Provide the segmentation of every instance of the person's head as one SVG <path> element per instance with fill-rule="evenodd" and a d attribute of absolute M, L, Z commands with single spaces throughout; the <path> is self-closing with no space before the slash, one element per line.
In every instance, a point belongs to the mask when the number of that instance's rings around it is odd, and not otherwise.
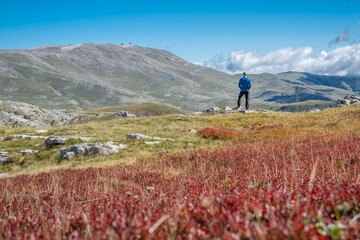
<path fill-rule="evenodd" d="M 245 72 L 243 72 L 243 76 L 246 77 L 247 75 L 247 73 Z"/>

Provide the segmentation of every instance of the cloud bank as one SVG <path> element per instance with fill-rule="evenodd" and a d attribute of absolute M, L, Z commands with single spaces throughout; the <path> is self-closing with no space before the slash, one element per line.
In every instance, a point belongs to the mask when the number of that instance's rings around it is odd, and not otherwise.
<path fill-rule="evenodd" d="M 327 52 L 322 50 L 318 55 L 313 55 L 314 49 L 310 47 L 304 47 L 295 49 L 291 48 L 283 48 L 269 52 L 265 54 L 261 54 L 255 51 L 248 52 L 243 50 L 231 52 L 227 58 L 222 55 L 217 55 L 209 61 L 201 63 L 195 63 L 202 66 L 213 68 L 231 74 L 237 74 L 245 71 L 249 73 L 277 73 L 290 71 L 307 72 L 316 74 L 333 75 L 360 75 L 360 43 L 339 47 L 333 50 Z"/>

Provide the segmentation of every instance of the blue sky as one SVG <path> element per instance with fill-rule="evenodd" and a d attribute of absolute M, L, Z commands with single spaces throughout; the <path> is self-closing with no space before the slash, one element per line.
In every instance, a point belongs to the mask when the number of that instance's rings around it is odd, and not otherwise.
<path fill-rule="evenodd" d="M 98 1 L 67 1 L 2 1 L 2 13 L 0 17 L 0 49 L 18 49 L 29 48 L 42 45 L 57 45 L 76 44 L 89 42 L 96 43 L 110 42 L 117 44 L 130 42 L 138 45 L 168 50 L 185 59 L 192 62 L 213 62 L 213 57 L 223 54 L 225 59 L 229 59 L 231 53 L 240 51 L 251 52 L 255 51 L 265 57 L 269 52 L 285 48 L 299 49 L 305 47 L 313 48 L 312 55 L 318 54 L 322 51 L 330 52 L 338 47 L 355 44 L 359 41 L 360 23 L 360 1 L 351 0 L 335 1 L 331 0 L 323 1 L 310 0 L 296 1 L 271 1 L 267 0 L 241 1 L 224 0 L 220 1 L 187 1 L 112 1 L 108 0 Z"/>

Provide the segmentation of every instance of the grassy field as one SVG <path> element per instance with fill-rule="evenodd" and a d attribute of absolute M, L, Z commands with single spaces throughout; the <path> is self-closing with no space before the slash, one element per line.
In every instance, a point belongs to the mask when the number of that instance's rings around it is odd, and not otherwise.
<path fill-rule="evenodd" d="M 129 148 L 108 156 L 89 156 L 63 161 L 59 161 L 59 150 L 67 146 L 47 149 L 41 140 L 21 140 L 1 141 L 1 148 L 15 157 L 14 163 L 0 166 L 0 171 L 10 173 L 0 181 L 0 238 L 53 238 L 96 239 L 100 238 L 133 239 L 212 239 L 216 238 L 235 239 L 360 239 L 360 152 L 360 105 L 353 105 L 348 107 L 329 109 L 321 112 L 303 113 L 256 112 L 247 114 L 238 113 L 228 114 L 171 115 L 133 119 L 116 119 L 100 122 L 90 122 L 72 126 L 49 128 L 47 135 L 73 135 L 91 137 L 102 143 L 109 141 L 128 144 Z M 142 140 L 126 140 L 127 133 L 140 133 L 152 136 L 171 138 L 176 142 L 165 141 L 157 145 L 145 145 Z M 12 134 L 32 133 L 35 129 L 0 129 L 0 136 L 5 137 Z M 17 152 L 25 148 L 40 150 L 38 154 L 22 157 Z M 67 131 L 87 131 L 81 134 L 71 133 Z M 189 128 L 197 129 L 197 133 L 188 132 Z"/>

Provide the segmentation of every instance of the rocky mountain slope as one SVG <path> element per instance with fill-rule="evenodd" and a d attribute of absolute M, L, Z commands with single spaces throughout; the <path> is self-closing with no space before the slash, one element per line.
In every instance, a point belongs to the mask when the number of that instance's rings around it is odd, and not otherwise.
<path fill-rule="evenodd" d="M 9 101 L 0 101 L 0 127 L 5 126 L 20 127 L 29 127 L 52 126 L 65 125 L 70 124 L 72 120 L 76 119 L 76 114 L 68 113 L 58 110 L 49 110 L 32 105 L 24 103 Z"/>
<path fill-rule="evenodd" d="M 234 76 L 208 68 L 194 65 L 167 51 L 142 47 L 132 44 L 120 45 L 106 44 L 87 44 L 60 46 L 46 46 L 23 50 L 0 50 L 0 100 L 25 102 L 50 109 L 80 109 L 84 110 L 101 107 L 127 105 L 136 103 L 151 102 L 176 106 L 188 110 L 198 111 L 210 106 L 235 106 L 238 92 L 237 84 L 239 76 Z M 252 104 L 293 103 L 296 99 L 294 92 L 296 86 L 300 86 L 299 101 L 314 100 L 320 100 L 333 101 L 348 94 L 353 94 L 360 90 L 360 78 L 352 77 L 332 77 L 290 72 L 279 74 L 267 74 L 249 75 L 253 82 L 252 97 Z"/>

